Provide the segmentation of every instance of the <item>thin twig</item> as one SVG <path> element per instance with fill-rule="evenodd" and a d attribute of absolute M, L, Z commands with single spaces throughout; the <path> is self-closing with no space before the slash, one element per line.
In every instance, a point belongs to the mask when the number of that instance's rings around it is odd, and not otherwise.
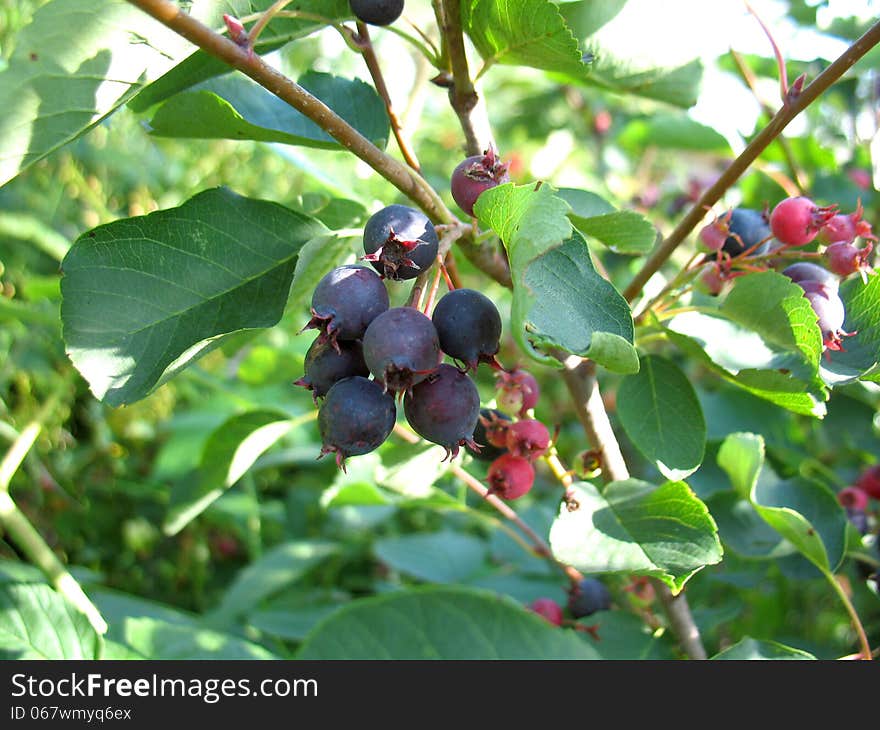
<path fill-rule="evenodd" d="M 675 228 L 645 262 L 643 266 L 622 293 L 628 302 L 634 300 L 650 277 L 657 272 L 686 237 L 704 217 L 706 213 L 751 165 L 754 161 L 796 116 L 820 96 L 852 66 L 880 41 L 880 21 L 878 21 L 794 98 L 782 106 L 766 126 L 731 163 L 713 185 L 709 187 Z"/>
<path fill-rule="evenodd" d="M 420 171 L 420 165 L 415 153 L 403 135 L 402 126 L 393 108 L 392 101 L 371 40 L 368 25 L 359 20 L 357 24 L 358 34 L 358 43 L 377 92 L 384 102 L 392 131 L 402 155 L 407 164 L 416 171 Z"/>
<path fill-rule="evenodd" d="M 445 40 L 452 74 L 452 86 L 449 90 L 450 103 L 458 118 L 466 140 L 465 149 L 468 156 L 481 154 L 484 150 L 477 136 L 471 117 L 471 113 L 478 103 L 478 97 L 471 79 L 464 43 L 461 21 L 461 12 L 459 0 L 441 0 L 436 4 L 442 36 Z"/>

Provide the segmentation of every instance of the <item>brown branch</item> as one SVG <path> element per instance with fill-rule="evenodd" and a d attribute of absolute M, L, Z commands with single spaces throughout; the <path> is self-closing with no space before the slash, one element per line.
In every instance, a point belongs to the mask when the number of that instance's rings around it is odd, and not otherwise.
<path fill-rule="evenodd" d="M 630 475 L 603 403 L 596 378 L 596 365 L 592 361 L 569 357 L 563 361 L 563 378 L 570 392 L 577 415 L 582 424 L 590 443 L 597 452 L 602 469 L 603 478 L 608 482 L 628 479 Z M 651 578 L 652 585 L 667 614 L 671 626 L 685 654 L 692 659 L 705 659 L 707 655 L 683 591 L 674 596 L 666 584 L 655 578 Z"/>
<path fill-rule="evenodd" d="M 128 0 L 133 4 L 211 55 L 240 71 L 289 104 L 314 122 L 413 201 L 435 222 L 453 223 L 458 219 L 447 207 L 435 190 L 415 171 L 391 157 L 373 144 L 322 102 L 293 81 L 264 62 L 259 56 L 212 30 L 184 12 L 171 0 Z"/>
<path fill-rule="evenodd" d="M 706 213 L 749 167 L 763 151 L 797 115 L 813 102 L 874 46 L 880 41 L 880 22 L 877 22 L 839 57 L 821 73 L 789 103 L 784 104 L 768 124 L 727 168 L 711 187 L 707 189 L 683 219 L 653 253 L 623 292 L 624 297 L 629 301 L 635 299 L 649 278 L 658 271 L 685 238 L 704 217 Z"/>
<path fill-rule="evenodd" d="M 458 117 L 462 129 L 465 135 L 465 149 L 468 156 L 481 154 L 484 150 L 476 134 L 471 115 L 479 100 L 470 76 L 461 23 L 461 12 L 459 0 L 440 0 L 435 6 L 438 12 L 438 20 L 451 66 L 452 78 L 452 85 L 449 91 L 450 104 Z"/>
<path fill-rule="evenodd" d="M 403 135 L 401 123 L 394 110 L 389 92 L 370 37 L 368 26 L 361 21 L 357 21 L 358 37 L 357 41 L 377 92 L 384 102 L 392 131 L 402 155 L 407 164 L 416 171 L 420 171 L 420 165 L 414 152 Z"/>

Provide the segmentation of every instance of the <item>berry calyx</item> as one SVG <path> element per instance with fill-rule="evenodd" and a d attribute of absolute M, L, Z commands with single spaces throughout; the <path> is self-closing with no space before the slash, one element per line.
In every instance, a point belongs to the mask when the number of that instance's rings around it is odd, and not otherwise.
<path fill-rule="evenodd" d="M 507 452 L 506 443 L 506 431 L 512 420 L 508 415 L 499 410 L 482 408 L 474 432 L 473 440 L 479 447 L 479 452 L 466 445 L 466 450 L 479 460 L 490 462 Z"/>
<path fill-rule="evenodd" d="M 581 618 L 602 610 L 608 610 L 611 605 L 611 595 L 607 588 L 600 580 L 590 577 L 584 577 L 577 585 L 572 587 L 569 593 L 568 609 L 574 618 Z"/>
<path fill-rule="evenodd" d="M 320 329 L 319 341 L 328 342 L 340 352 L 337 340 L 355 340 L 360 339 L 373 319 L 388 310 L 390 304 L 388 293 L 382 280 L 373 270 L 361 265 L 344 265 L 331 270 L 317 284 L 311 300 L 311 318 L 301 331 L 308 329 Z"/>
<path fill-rule="evenodd" d="M 392 23 L 400 17 L 404 8 L 404 0 L 350 0 L 349 4 L 352 12 L 360 21 L 371 25 L 386 26 Z"/>
<path fill-rule="evenodd" d="M 867 261 L 874 245 L 870 242 L 860 249 L 851 243 L 841 241 L 829 245 L 825 251 L 829 269 L 840 276 L 846 276 L 859 271 L 867 271 L 871 268 Z"/>
<path fill-rule="evenodd" d="M 408 422 L 417 433 L 425 439 L 442 446 L 447 450 L 444 459 L 455 459 L 462 445 L 477 451 L 481 448 L 474 442 L 474 432 L 480 412 L 480 401 L 478 389 L 471 379 L 452 365 L 441 364 L 436 370 L 406 392 L 404 399 L 404 411 Z"/>
<path fill-rule="evenodd" d="M 524 419 L 512 424 L 507 428 L 507 435 L 506 444 L 510 453 L 533 461 L 546 453 L 551 440 L 549 431 L 540 421 L 533 419 Z"/>
<path fill-rule="evenodd" d="M 524 418 L 530 409 L 534 408 L 538 401 L 540 393 L 538 382 L 532 374 L 521 368 L 517 367 L 506 371 L 502 370 L 497 373 L 498 380 L 496 386 L 498 391 L 497 400 L 498 407 L 506 413 L 514 414 Z"/>
<path fill-rule="evenodd" d="M 860 200 L 854 213 L 847 214 L 839 213 L 830 218 L 821 228 L 818 235 L 819 242 L 828 245 L 840 242 L 851 243 L 858 237 L 876 241 L 877 237 L 872 234 L 872 227 L 870 223 L 862 218 L 864 211 Z"/>
<path fill-rule="evenodd" d="M 437 330 L 441 349 L 449 356 L 464 365 L 464 370 L 476 370 L 479 362 L 497 363 L 495 356 L 499 350 L 502 325 L 500 314 L 491 299 L 476 290 L 463 288 L 450 291 L 439 300 L 432 316 L 432 320 Z"/>
<path fill-rule="evenodd" d="M 865 469 L 857 480 L 855 486 L 863 491 L 874 499 L 880 500 L 880 463 Z"/>
<path fill-rule="evenodd" d="M 798 196 L 785 199 L 778 203 L 771 213 L 769 221 L 772 233 L 781 243 L 787 246 L 802 246 L 811 242 L 817 235 L 819 231 L 837 212 L 837 205 L 820 207 L 807 197 Z"/>
<path fill-rule="evenodd" d="M 318 413 L 318 426 L 323 441 L 319 458 L 329 453 L 335 453 L 337 466 L 345 472 L 345 459 L 351 456 L 366 454 L 376 449 L 386 440 L 394 426 L 396 418 L 396 408 L 393 398 L 383 390 L 378 383 L 359 376 L 339 380 L 328 391 Z"/>
<path fill-rule="evenodd" d="M 542 617 L 555 626 L 561 626 L 563 621 L 563 611 L 561 606 L 555 600 L 548 598 L 537 598 L 529 604 L 528 608 Z"/>
<path fill-rule="evenodd" d="M 839 491 L 837 497 L 839 504 L 845 508 L 856 510 L 865 510 L 868 504 L 868 494 L 862 488 L 855 486 L 849 486 Z"/>
<path fill-rule="evenodd" d="M 441 355 L 437 333 L 431 319 L 413 307 L 404 306 L 388 309 L 371 322 L 363 336 L 363 351 L 366 364 L 377 381 L 387 390 L 398 392 L 406 391 L 435 371 L 440 363 Z"/>
<path fill-rule="evenodd" d="M 303 377 L 293 383 L 311 390 L 315 401 L 324 396 L 333 384 L 347 377 L 360 376 L 366 377 L 370 374 L 363 357 L 361 341 L 337 341 L 334 346 L 318 337 L 309 348 L 305 356 Z"/>
<path fill-rule="evenodd" d="M 499 161 L 494 150 L 491 146 L 484 154 L 467 157 L 455 168 L 451 176 L 451 189 L 452 197 L 461 209 L 469 216 L 473 216 L 473 207 L 479 195 L 486 190 L 509 181 L 508 165 Z"/>
<path fill-rule="evenodd" d="M 532 464 L 524 458 L 507 453 L 494 460 L 487 471 L 487 480 L 489 485 L 488 494 L 497 496 L 506 500 L 514 500 L 528 493 L 534 484 L 535 474 Z"/>
<path fill-rule="evenodd" d="M 842 301 L 836 291 L 829 291 L 823 284 L 813 281 L 798 282 L 804 290 L 804 294 L 817 316 L 817 322 L 822 334 L 824 349 L 832 351 L 843 351 L 842 338 L 855 335 L 855 332 L 849 333 L 842 329 L 845 318 L 845 309 Z"/>
<path fill-rule="evenodd" d="M 363 237 L 364 257 L 384 278 L 397 281 L 411 279 L 430 268 L 435 261 L 439 250 L 439 239 L 433 225 L 426 215 L 417 209 L 405 205 L 393 204 L 382 209 L 372 215 L 365 225 Z"/>

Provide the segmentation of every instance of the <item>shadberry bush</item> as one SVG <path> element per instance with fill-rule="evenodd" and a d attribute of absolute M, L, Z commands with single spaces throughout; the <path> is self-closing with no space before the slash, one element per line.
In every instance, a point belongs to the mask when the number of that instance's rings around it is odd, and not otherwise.
<path fill-rule="evenodd" d="M 602 3 L 494 0 L 324 2 L 103 0 L 80 4 L 73 32 L 70 0 L 39 0 L 33 13 L 0 12 L 0 187 L 0 562 L 0 655 L 312 658 L 484 658 L 484 644 L 459 638 L 491 634 L 493 658 L 873 657 L 879 645 L 880 288 L 873 226 L 879 215 L 871 56 L 880 39 L 877 19 L 804 13 L 803 3 L 781 3 L 788 24 L 849 46 L 841 58 L 800 62 L 755 4 L 741 11 L 768 45 L 763 58 L 733 52 L 717 63 L 653 64 L 610 42 L 658 11 L 651 2 L 614 2 L 614 13 L 582 12 Z M 732 125 L 729 111 L 752 113 L 729 97 L 715 128 L 691 109 L 719 71 L 738 74 L 773 120 Z M 717 36 L 733 23 L 703 30 L 678 19 L 654 33 L 677 52 L 706 30 Z M 144 631 L 125 631 L 130 616 L 151 616 Z M 18 564 L 23 559 L 47 574 L 48 586 Z"/>

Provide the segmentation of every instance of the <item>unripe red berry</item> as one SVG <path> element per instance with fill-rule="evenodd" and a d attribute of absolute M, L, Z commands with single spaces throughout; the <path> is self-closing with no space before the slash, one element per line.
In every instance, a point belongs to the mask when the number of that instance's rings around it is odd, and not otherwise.
<path fill-rule="evenodd" d="M 510 425 L 507 429 L 507 448 L 511 454 L 525 458 L 532 461 L 546 453 L 550 443 L 550 433 L 544 424 L 534 419 L 524 419 Z"/>
<path fill-rule="evenodd" d="M 488 493 L 496 495 L 505 500 L 511 500 L 519 498 L 529 492 L 533 486 L 535 475 L 534 469 L 527 459 L 509 454 L 504 454 L 491 463 L 487 475 L 489 485 Z"/>
<path fill-rule="evenodd" d="M 509 371 L 501 371 L 497 374 L 498 380 L 497 386 L 498 390 L 497 402 L 499 409 L 507 413 L 513 414 L 524 417 L 529 410 L 535 407 L 539 399 L 540 391 L 537 381 L 532 374 L 521 368 L 515 368 Z"/>
<path fill-rule="evenodd" d="M 873 246 L 870 242 L 864 247 L 860 249 L 851 243 L 841 241 L 829 245 L 825 251 L 828 262 L 828 266 L 830 270 L 841 276 L 847 276 L 858 271 L 870 268 L 867 262 L 867 258 L 872 250 Z"/>
<path fill-rule="evenodd" d="M 868 495 L 862 488 L 851 486 L 840 490 L 837 495 L 838 502 L 844 507 L 848 509 L 858 510 L 862 510 L 866 509 L 868 502 Z"/>
<path fill-rule="evenodd" d="M 865 469 L 856 482 L 855 486 L 874 498 L 880 500 L 880 463 Z"/>
<path fill-rule="evenodd" d="M 821 227 L 831 219 L 837 212 L 837 206 L 820 207 L 807 197 L 799 196 L 785 199 L 776 205 L 770 216 L 770 227 L 773 234 L 780 242 L 789 246 L 802 246 L 811 242 L 817 235 Z"/>
<path fill-rule="evenodd" d="M 548 598 L 538 598 L 528 605 L 530 609 L 543 617 L 553 625 L 560 626 L 563 621 L 563 611 L 561 606 L 555 600 Z"/>

